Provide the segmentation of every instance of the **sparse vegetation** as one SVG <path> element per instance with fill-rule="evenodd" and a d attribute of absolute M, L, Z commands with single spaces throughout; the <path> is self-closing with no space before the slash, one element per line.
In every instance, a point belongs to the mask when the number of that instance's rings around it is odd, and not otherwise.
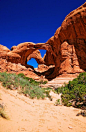
<path fill-rule="evenodd" d="M 58 93 L 62 93 L 61 97 L 62 99 L 62 103 L 66 106 L 73 106 L 78 108 L 82 108 L 86 109 L 86 72 L 82 73 L 76 78 L 72 81 L 68 81 L 70 82 L 67 84 L 66 83 L 64 87 L 62 86 L 61 88 L 57 88 L 56 91 Z"/>
<path fill-rule="evenodd" d="M 36 99 L 42 98 L 43 99 L 48 95 L 45 91 L 45 90 L 40 87 L 39 84 L 43 83 L 43 84 L 47 82 L 45 82 L 41 81 L 43 82 L 38 82 L 34 80 L 32 78 L 26 77 L 23 73 L 17 74 L 19 75 L 4 72 L 2 73 L 0 73 L 0 80 L 2 83 L 2 85 L 8 89 L 9 89 L 13 90 L 18 89 L 19 93 L 23 93 L 24 95 L 28 96 L 33 99 L 34 98 L 38 98 Z M 50 98 L 49 95 L 48 97 Z"/>
<path fill-rule="evenodd" d="M 54 105 L 56 106 L 60 105 L 60 99 L 57 99 Z"/>
<path fill-rule="evenodd" d="M 44 84 L 46 84 L 48 82 L 46 81 L 41 80 L 39 83 Z"/>
<path fill-rule="evenodd" d="M 51 94 L 49 94 L 52 89 L 53 88 L 47 87 L 49 88 L 45 88 L 43 89 L 45 94 L 46 94 L 46 98 L 47 96 L 50 100 L 51 101 L 52 101 L 52 97 L 49 95 Z"/>
<path fill-rule="evenodd" d="M 4 109 L 4 107 L 1 103 L 0 106 L 0 116 L 6 119 L 10 119 L 9 118 L 6 113 Z"/>
<path fill-rule="evenodd" d="M 83 115 L 81 116 L 86 117 L 86 111 L 82 111 L 75 116 Z"/>
<path fill-rule="evenodd" d="M 0 73 L 0 80 L 2 83 L 2 85 L 8 89 L 9 89 L 13 90 L 18 89 L 19 93 L 22 93 L 28 97 L 33 98 L 31 99 L 35 98 L 40 99 L 38 98 L 45 99 L 43 98 L 48 97 L 52 102 L 52 97 L 49 95 L 51 94 L 49 94 L 52 89 L 53 88 L 41 88 L 40 85 L 41 84 L 46 82 L 40 81 L 42 82 L 38 82 L 34 80 L 31 78 L 26 77 L 23 73 L 17 74 L 19 75 L 13 74 L 9 74 L 11 73 L 2 72 L 4 73 Z M 82 73 L 76 78 L 72 81 L 68 81 L 70 82 L 67 84 L 65 84 L 64 88 L 63 86 L 59 88 L 56 89 L 55 92 L 60 93 L 62 93 L 61 97 L 62 101 L 62 104 L 69 107 L 70 106 L 74 106 L 74 107 L 86 109 L 86 72 L 85 72 L 83 73 Z M 55 103 L 55 105 L 59 105 L 60 103 L 58 99 Z"/>

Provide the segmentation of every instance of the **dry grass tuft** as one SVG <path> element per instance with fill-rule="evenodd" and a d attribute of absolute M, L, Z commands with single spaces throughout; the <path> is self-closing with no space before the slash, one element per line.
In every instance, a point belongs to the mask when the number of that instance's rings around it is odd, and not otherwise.
<path fill-rule="evenodd" d="M 0 104 L 0 116 L 6 119 L 10 119 L 9 118 L 6 113 L 4 109 L 4 106 Z"/>

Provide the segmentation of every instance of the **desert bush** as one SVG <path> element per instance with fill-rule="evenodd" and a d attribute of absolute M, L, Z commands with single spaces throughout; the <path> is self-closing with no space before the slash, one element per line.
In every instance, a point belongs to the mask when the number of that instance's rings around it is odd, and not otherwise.
<path fill-rule="evenodd" d="M 45 94 L 45 96 L 49 98 L 51 102 L 52 100 L 52 96 L 51 98 L 50 91 L 53 89 L 49 87 L 47 88 L 43 88 L 43 90 Z"/>
<path fill-rule="evenodd" d="M 46 84 L 47 82 L 48 81 L 43 81 L 43 84 Z"/>
<path fill-rule="evenodd" d="M 44 90 L 38 85 L 41 83 L 34 80 L 31 78 L 26 77 L 23 73 L 17 74 L 19 75 L 13 74 L 9 74 L 11 73 L 2 72 L 4 73 L 0 73 L 0 80 L 2 83 L 2 85 L 8 89 L 13 89 L 11 90 L 15 89 L 14 90 L 19 88 L 20 87 L 21 88 L 19 92 L 24 94 L 25 96 L 26 94 L 31 98 L 35 98 L 39 99 L 40 98 L 44 99 L 45 95 Z"/>
<path fill-rule="evenodd" d="M 19 73 L 18 76 L 20 77 L 24 77 L 26 76 L 22 73 Z"/>
<path fill-rule="evenodd" d="M 54 105 L 56 106 L 60 105 L 60 99 L 57 99 Z"/>
<path fill-rule="evenodd" d="M 46 84 L 48 82 L 46 81 L 41 80 L 39 83 L 42 84 Z"/>
<path fill-rule="evenodd" d="M 65 84 L 64 88 L 63 86 L 59 88 L 58 87 L 55 91 L 58 93 L 62 93 L 61 97 L 62 99 L 62 103 L 67 106 L 71 106 L 73 103 L 74 102 L 75 102 L 74 107 L 83 108 L 81 107 L 86 106 L 86 72 L 82 73 L 76 78 L 72 81 L 68 81 L 70 82 L 67 84 Z"/>
<path fill-rule="evenodd" d="M 80 112 L 75 116 L 83 115 L 81 116 L 86 117 L 86 111 L 82 111 Z"/>

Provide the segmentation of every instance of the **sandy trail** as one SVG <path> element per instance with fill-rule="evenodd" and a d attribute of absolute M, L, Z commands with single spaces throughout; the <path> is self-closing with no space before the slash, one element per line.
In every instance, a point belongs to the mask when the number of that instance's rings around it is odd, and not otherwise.
<path fill-rule="evenodd" d="M 43 100 L 39 100 L 33 99 L 35 100 L 29 99 L 30 98 L 24 96 L 17 93 L 17 91 L 7 90 L 1 86 L 0 85 L 0 90 L 1 98 L 0 103 L 4 103 L 6 112 L 10 119 L 11 120 L 7 120 L 0 117 L 0 132 L 86 132 L 86 118 L 85 118 L 81 116 L 76 116 L 76 114 L 81 110 L 70 107 L 60 106 L 54 106 L 55 100 L 51 101 L 47 99 Z"/>

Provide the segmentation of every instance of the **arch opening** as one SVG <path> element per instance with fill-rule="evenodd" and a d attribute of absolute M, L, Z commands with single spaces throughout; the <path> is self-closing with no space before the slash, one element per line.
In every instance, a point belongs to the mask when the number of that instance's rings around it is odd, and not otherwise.
<path fill-rule="evenodd" d="M 31 58 L 28 62 L 27 60 L 27 65 L 33 66 L 35 68 L 39 67 L 38 66 L 38 65 L 37 61 L 33 58 Z"/>
<path fill-rule="evenodd" d="M 26 66 L 29 67 L 30 66 L 31 67 L 32 66 L 34 68 L 38 68 L 38 64 L 44 64 L 44 62 L 43 58 L 46 52 L 46 50 L 42 49 L 40 49 L 35 51 L 27 57 L 26 64 L 27 62 Z"/>
<path fill-rule="evenodd" d="M 42 49 L 39 49 L 40 52 L 42 57 L 43 58 L 46 53 L 46 50 Z"/>

